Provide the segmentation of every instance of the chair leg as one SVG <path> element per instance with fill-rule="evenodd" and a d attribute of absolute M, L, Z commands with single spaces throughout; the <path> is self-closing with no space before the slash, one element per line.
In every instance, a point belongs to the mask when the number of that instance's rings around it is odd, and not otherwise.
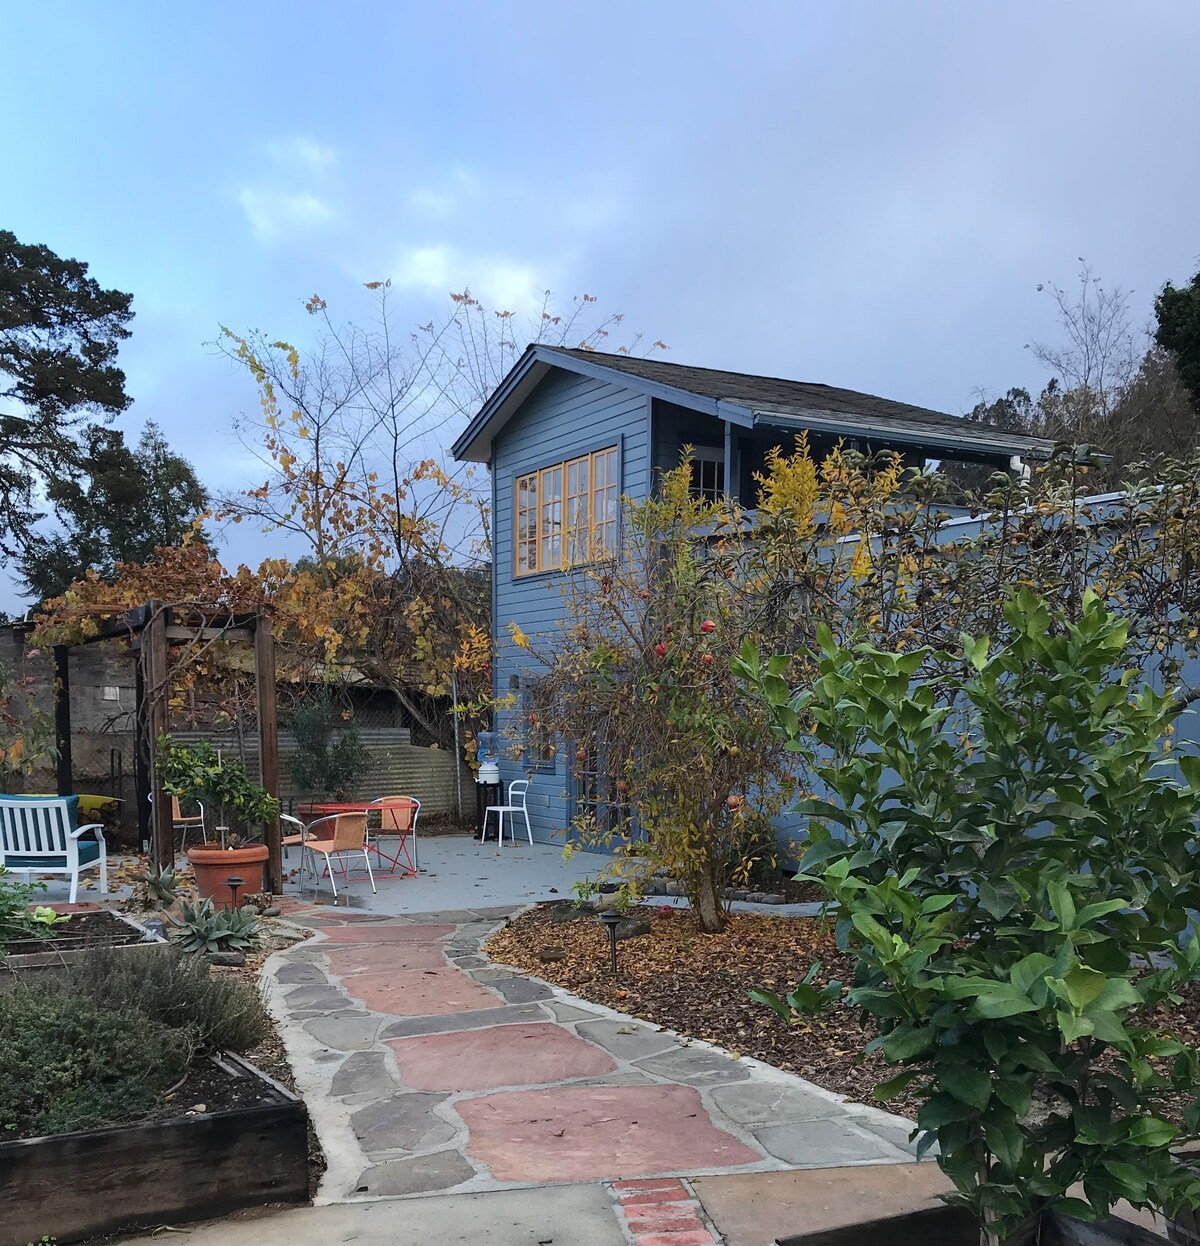
<path fill-rule="evenodd" d="M 531 827 L 527 810 L 522 810 L 525 822 L 529 842 L 532 846 L 533 842 Z"/>
<path fill-rule="evenodd" d="M 101 854 L 99 858 L 100 878 L 100 885 L 102 893 L 108 895 L 108 876 L 106 854 L 106 846 L 102 845 Z"/>
<path fill-rule="evenodd" d="M 70 878 L 71 878 L 69 896 L 69 903 L 76 904 L 79 876 L 78 868 L 71 873 Z"/>
<path fill-rule="evenodd" d="M 337 896 L 335 873 L 332 867 L 331 859 L 328 854 L 323 854 L 326 858 L 326 868 L 333 892 L 333 896 L 336 902 Z"/>
<path fill-rule="evenodd" d="M 377 891 L 374 881 L 373 874 L 370 863 L 368 853 L 364 848 L 364 858 L 373 893 Z"/>

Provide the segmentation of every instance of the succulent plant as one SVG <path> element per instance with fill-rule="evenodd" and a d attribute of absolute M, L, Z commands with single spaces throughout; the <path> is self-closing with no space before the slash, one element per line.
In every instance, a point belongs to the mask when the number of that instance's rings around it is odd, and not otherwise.
<path fill-rule="evenodd" d="M 160 868 L 149 867 L 145 870 L 135 873 L 132 877 L 146 888 L 148 898 L 161 905 L 172 905 L 178 898 L 182 885 L 182 881 L 174 867 L 168 864 Z"/>
<path fill-rule="evenodd" d="M 182 949 L 190 952 L 208 954 L 229 951 L 243 951 L 253 946 L 259 936 L 259 923 L 256 915 L 224 909 L 217 910 L 209 898 L 198 902 L 181 904 L 179 917 L 167 916 L 172 925 L 181 931 L 177 942 Z"/>

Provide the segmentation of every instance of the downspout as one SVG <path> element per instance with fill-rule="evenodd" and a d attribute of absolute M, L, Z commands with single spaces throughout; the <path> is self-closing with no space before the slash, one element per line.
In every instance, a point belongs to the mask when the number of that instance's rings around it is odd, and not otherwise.
<path fill-rule="evenodd" d="M 1030 466 L 1026 463 L 1021 455 L 1014 455 L 1010 458 L 1009 467 L 1011 471 L 1018 475 L 1022 482 L 1028 482 L 1031 478 L 1032 472 Z"/>
<path fill-rule="evenodd" d="M 732 423 L 727 419 L 723 421 L 724 427 L 724 494 L 727 499 L 734 495 L 733 490 L 733 444 Z"/>

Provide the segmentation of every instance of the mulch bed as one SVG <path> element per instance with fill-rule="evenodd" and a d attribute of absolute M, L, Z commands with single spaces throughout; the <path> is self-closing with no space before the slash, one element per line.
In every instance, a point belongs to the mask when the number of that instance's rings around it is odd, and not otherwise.
<path fill-rule="evenodd" d="M 733 913 L 722 935 L 704 935 L 690 912 L 642 906 L 635 913 L 650 920 L 651 934 L 618 943 L 618 975 L 610 973 L 608 935 L 591 916 L 572 917 L 570 901 L 541 905 L 490 938 L 484 949 L 495 960 L 557 984 L 585 998 L 791 1072 L 855 1101 L 874 1104 L 873 1087 L 895 1074 L 878 1052 L 862 1053 L 877 1031 L 859 1011 L 842 1005 L 788 1026 L 773 1011 L 746 998 L 749 990 L 760 986 L 784 995 L 819 960 L 818 985 L 836 979 L 848 984 L 853 979 L 853 959 L 837 950 L 830 925 L 818 919 Z M 1183 1041 L 1200 1047 L 1200 982 L 1182 989 L 1180 1006 L 1160 1008 L 1142 1022 L 1167 1028 Z M 917 1102 L 902 1094 L 883 1106 L 899 1115 L 914 1115 Z M 1163 1103 L 1164 1115 L 1178 1122 L 1189 1098 Z M 564 959 L 544 963 L 539 952 L 550 947 L 563 950 Z"/>

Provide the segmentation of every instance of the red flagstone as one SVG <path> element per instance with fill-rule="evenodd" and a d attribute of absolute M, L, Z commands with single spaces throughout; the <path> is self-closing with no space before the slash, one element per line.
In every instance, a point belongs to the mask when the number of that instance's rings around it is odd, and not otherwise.
<path fill-rule="evenodd" d="M 350 996 L 361 1001 L 370 1011 L 402 1017 L 436 1015 L 504 1006 L 505 1001 L 494 995 L 455 968 L 447 966 L 443 968 L 392 972 L 388 971 L 351 975 L 342 979 L 342 986 Z"/>
<path fill-rule="evenodd" d="M 503 1024 L 475 1030 L 389 1040 L 404 1085 L 421 1090 L 472 1090 L 559 1082 L 573 1078 L 603 1075 L 618 1068 L 609 1053 L 550 1022 L 523 1024 Z"/>
<path fill-rule="evenodd" d="M 330 947 L 350 945 L 436 942 L 453 933 L 455 927 L 451 925 L 427 925 L 404 924 L 400 925 L 379 925 L 344 927 L 326 931 L 326 938 L 320 946 L 322 951 Z"/>
<path fill-rule="evenodd" d="M 498 1181 L 594 1181 L 688 1168 L 729 1167 L 757 1162 L 763 1157 L 711 1123 L 695 1088 L 677 1085 L 577 1087 L 503 1092 L 457 1103 L 456 1109 L 469 1127 L 469 1154 L 489 1166 Z"/>
<path fill-rule="evenodd" d="M 331 971 L 339 977 L 344 977 L 388 971 L 440 969 L 450 967 L 438 943 L 405 945 L 377 944 L 344 945 L 330 948 L 326 953 Z"/>

